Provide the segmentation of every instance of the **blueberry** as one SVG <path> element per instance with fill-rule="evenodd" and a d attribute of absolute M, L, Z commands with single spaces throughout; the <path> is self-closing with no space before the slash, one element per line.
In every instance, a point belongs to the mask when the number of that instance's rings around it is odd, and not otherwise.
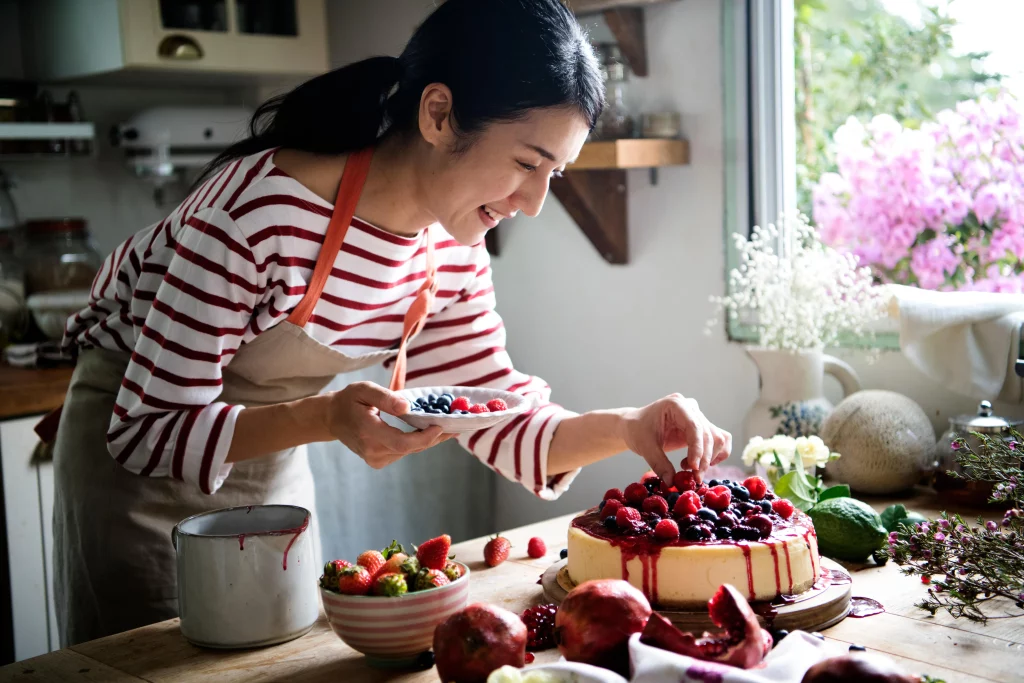
<path fill-rule="evenodd" d="M 745 501 L 749 500 L 750 495 L 749 490 L 745 487 L 741 485 L 733 485 L 730 489 L 733 498 L 737 499 L 741 501 Z"/>
<path fill-rule="evenodd" d="M 774 645 L 778 645 L 780 641 L 790 634 L 789 633 L 788 630 L 782 629 L 777 630 L 772 630 L 771 634 L 773 638 Z"/>
<path fill-rule="evenodd" d="M 427 407 L 425 410 L 426 413 L 431 414 L 442 414 L 442 411 L 440 409 L 433 407 Z"/>
<path fill-rule="evenodd" d="M 447 399 L 450 402 L 454 400 L 454 396 L 450 393 L 445 393 L 440 396 Z"/>
<path fill-rule="evenodd" d="M 682 536 L 685 540 L 694 541 L 698 541 L 702 539 L 703 532 L 701 527 L 698 525 L 688 526 L 683 532 Z"/>
<path fill-rule="evenodd" d="M 417 403 L 414 403 L 410 405 L 410 412 L 414 412 L 421 411 L 423 410 L 422 406 Z"/>
<path fill-rule="evenodd" d="M 866 647 L 859 645 L 853 644 L 849 646 L 849 651 L 866 651 Z"/>
<path fill-rule="evenodd" d="M 417 667 L 424 670 L 432 668 L 434 666 L 435 658 L 434 653 L 428 650 L 422 653 L 417 657 L 416 662 Z"/>
<path fill-rule="evenodd" d="M 739 512 L 744 515 L 749 512 L 755 509 L 758 505 L 747 502 L 740 502 L 735 506 Z"/>
<path fill-rule="evenodd" d="M 466 415 L 470 414 L 470 412 L 466 410 L 460 410 L 459 409 L 458 414 L 462 415 Z"/>
<path fill-rule="evenodd" d="M 615 516 L 609 516 L 604 518 L 602 522 L 605 527 L 609 529 L 617 529 L 617 524 Z"/>
<path fill-rule="evenodd" d="M 720 481 L 723 485 L 727 485 L 728 486 L 734 483 L 729 479 L 724 479 Z"/>
<path fill-rule="evenodd" d="M 707 482 L 708 488 L 712 488 L 716 486 L 721 485 L 721 481 L 717 479 L 712 479 Z"/>
<path fill-rule="evenodd" d="M 731 529 L 724 527 L 719 526 L 715 529 L 714 533 L 715 537 L 721 540 L 731 539 Z"/>
<path fill-rule="evenodd" d="M 667 501 L 669 509 L 672 510 L 680 497 L 680 494 L 676 492 L 677 493 L 672 493 L 668 496 Z"/>
<path fill-rule="evenodd" d="M 429 394 L 427 398 L 428 402 L 432 403 L 436 403 L 439 397 L 435 394 Z"/>
<path fill-rule="evenodd" d="M 772 507 L 770 502 L 763 500 L 758 503 L 758 504 L 764 513 L 768 513 L 772 512 Z"/>
<path fill-rule="evenodd" d="M 599 504 L 598 506 L 598 510 L 601 511 L 607 502 L 607 500 L 602 500 Z"/>
<path fill-rule="evenodd" d="M 560 558 L 562 559 L 566 559 L 568 555 L 568 551 L 567 548 L 563 548 L 560 552 Z"/>
<path fill-rule="evenodd" d="M 698 517 L 705 520 L 709 521 L 714 522 L 718 520 L 718 515 L 715 511 L 708 508 L 700 508 L 697 512 Z"/>
<path fill-rule="evenodd" d="M 814 632 L 810 634 L 810 635 L 820 640 L 824 641 L 825 639 L 824 635 L 819 632 Z"/>

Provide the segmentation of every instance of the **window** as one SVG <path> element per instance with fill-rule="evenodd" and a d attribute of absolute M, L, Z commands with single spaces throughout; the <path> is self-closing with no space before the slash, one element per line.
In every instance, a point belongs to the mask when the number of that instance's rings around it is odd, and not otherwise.
<path fill-rule="evenodd" d="M 831 246 L 857 254 L 879 280 L 934 289 L 1024 292 L 1024 45 L 1016 28 L 1024 24 L 1024 3 L 1014 0 L 725 0 L 723 30 L 727 124 L 727 233 L 748 232 L 751 225 L 774 221 L 780 209 L 803 211 Z"/>

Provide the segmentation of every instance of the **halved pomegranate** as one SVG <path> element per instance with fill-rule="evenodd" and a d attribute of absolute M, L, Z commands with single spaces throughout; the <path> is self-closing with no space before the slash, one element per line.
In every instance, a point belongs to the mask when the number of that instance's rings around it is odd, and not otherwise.
<path fill-rule="evenodd" d="M 652 613 L 641 636 L 641 641 L 647 644 L 697 659 L 719 662 L 745 669 L 751 668 L 760 663 L 771 649 L 773 641 L 771 634 L 761 628 L 756 616 L 744 597 L 731 585 L 723 583 L 708 604 L 709 614 L 713 622 L 725 631 L 714 634 L 705 632 L 700 639 L 680 630 L 667 619 L 656 612 Z"/>

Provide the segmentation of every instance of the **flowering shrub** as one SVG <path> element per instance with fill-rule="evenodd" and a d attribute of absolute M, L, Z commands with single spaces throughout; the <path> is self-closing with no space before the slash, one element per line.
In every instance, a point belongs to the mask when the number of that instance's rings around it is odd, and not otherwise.
<path fill-rule="evenodd" d="M 944 290 L 958 289 L 1024 293 L 1024 106 L 1005 92 L 997 97 L 960 102 L 955 109 L 944 110 L 918 130 L 902 127 L 891 115 L 877 115 L 866 125 L 851 117 L 834 135 L 838 173 L 824 173 L 813 193 L 813 217 L 825 243 L 856 256 L 883 281 Z"/>
<path fill-rule="evenodd" d="M 824 244 L 816 231 L 802 214 L 780 215 L 779 225 L 755 226 L 749 239 L 739 234 L 734 235 L 741 265 L 731 271 L 727 297 L 710 297 L 718 311 L 727 310 L 731 319 L 751 313 L 760 345 L 769 348 L 792 350 L 819 349 L 836 344 L 844 332 L 863 336 L 868 324 L 885 316 L 886 297 L 881 287 L 875 286 L 870 270 L 859 266 L 855 255 L 842 253 Z M 709 330 L 717 321 L 713 318 L 709 323 Z M 781 245 L 781 255 L 775 245 Z"/>

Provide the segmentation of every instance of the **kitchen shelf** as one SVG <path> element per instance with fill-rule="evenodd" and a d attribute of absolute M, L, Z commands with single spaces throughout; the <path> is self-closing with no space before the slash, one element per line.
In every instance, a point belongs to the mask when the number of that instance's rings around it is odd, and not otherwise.
<path fill-rule="evenodd" d="M 640 8 L 651 5 L 664 3 L 672 0 L 569 0 L 567 4 L 569 5 L 575 14 L 580 15 L 605 11 L 614 9 L 633 8 Z"/>
<path fill-rule="evenodd" d="M 650 168 L 674 165 L 686 165 L 689 161 L 689 148 L 688 141 L 681 139 L 623 139 L 619 140 L 585 143 L 578 158 L 569 168 L 573 171 L 640 168 Z"/>
<path fill-rule="evenodd" d="M 93 123 L 59 123 L 47 122 L 27 123 L 0 123 L 0 140 L 51 140 L 58 139 L 81 140 L 92 140 L 95 136 L 95 128 Z"/>
<path fill-rule="evenodd" d="M 0 123 L 0 161 L 37 160 L 58 158 L 91 157 L 95 151 L 95 127 L 93 123 L 84 122 L 76 123 L 44 122 L 23 122 L 19 123 Z M 45 150 L 24 149 L 24 143 L 60 143 Z"/>

